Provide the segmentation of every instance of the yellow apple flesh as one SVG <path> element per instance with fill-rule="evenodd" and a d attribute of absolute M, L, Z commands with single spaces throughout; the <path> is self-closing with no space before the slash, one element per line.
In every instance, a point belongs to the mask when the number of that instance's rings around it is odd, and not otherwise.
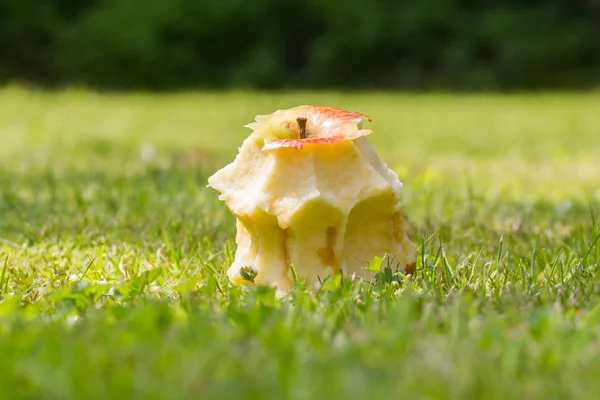
<path fill-rule="evenodd" d="M 365 269 L 375 257 L 389 255 L 394 264 L 410 273 L 414 268 L 416 248 L 407 237 L 401 199 L 402 183 L 378 156 L 366 137 L 371 131 L 361 129 L 365 115 L 324 107 L 302 106 L 287 110 L 281 110 L 266 116 L 258 116 L 255 123 L 248 125 L 254 131 L 244 142 L 235 160 L 209 178 L 209 185 L 221 193 L 220 197 L 237 218 L 236 252 L 235 259 L 228 271 L 228 276 L 234 284 L 250 284 L 239 272 L 245 267 L 256 271 L 254 284 L 275 285 L 281 291 L 286 291 L 294 287 L 289 266 L 293 264 L 299 278 L 313 284 L 341 272 L 347 276 L 371 277 L 373 273 Z M 298 139 L 297 118 L 306 118 L 307 139 Z"/>

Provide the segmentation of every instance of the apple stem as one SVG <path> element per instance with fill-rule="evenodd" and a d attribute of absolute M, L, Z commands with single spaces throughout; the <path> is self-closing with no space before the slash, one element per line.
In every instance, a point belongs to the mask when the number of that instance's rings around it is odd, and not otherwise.
<path fill-rule="evenodd" d="M 296 119 L 298 126 L 298 130 L 300 139 L 305 139 L 308 137 L 308 133 L 306 129 L 307 119 L 308 118 L 303 117 L 299 117 Z"/>

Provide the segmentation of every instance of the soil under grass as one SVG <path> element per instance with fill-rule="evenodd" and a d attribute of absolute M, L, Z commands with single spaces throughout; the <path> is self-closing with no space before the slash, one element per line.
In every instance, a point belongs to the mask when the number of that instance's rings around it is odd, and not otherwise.
<path fill-rule="evenodd" d="M 469 96 L 311 93 L 271 94 L 245 93 L 153 95 L 102 95 L 84 92 L 36 93 L 13 88 L 0 90 L 0 398 L 71 399 L 183 399 L 187 398 L 340 399 L 599 398 L 600 390 L 600 94 L 478 95 Z M 248 130 L 242 127 L 258 114 L 302 104 L 327 105 L 363 112 L 373 118 L 371 142 L 405 183 L 404 204 L 411 221 L 411 236 L 420 248 L 416 276 L 409 278 L 388 268 L 375 283 L 328 280 L 318 294 L 299 287 L 282 300 L 267 288 L 244 290 L 230 285 L 224 273 L 233 256 L 234 221 L 214 191 L 206 188 L 206 177 L 232 159 Z"/>

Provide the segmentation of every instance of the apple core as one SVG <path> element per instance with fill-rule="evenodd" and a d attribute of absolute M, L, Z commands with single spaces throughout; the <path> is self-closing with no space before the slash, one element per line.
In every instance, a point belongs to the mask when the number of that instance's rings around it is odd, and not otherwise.
<path fill-rule="evenodd" d="M 290 266 L 293 265 L 299 279 L 316 285 L 328 277 L 341 274 L 369 279 L 375 274 L 366 268 L 375 257 L 389 256 L 393 266 L 410 273 L 414 271 L 416 251 L 406 232 L 407 221 L 402 209 L 402 184 L 395 173 L 387 167 L 367 140 L 371 130 L 362 129 L 362 122 L 371 120 L 363 114 L 327 107 L 302 106 L 259 116 L 248 126 L 253 131 L 244 141 L 234 161 L 218 171 L 208 179 L 209 186 L 220 192 L 219 196 L 236 218 L 236 255 L 228 271 L 229 280 L 238 285 L 272 285 L 284 292 L 294 287 Z"/>

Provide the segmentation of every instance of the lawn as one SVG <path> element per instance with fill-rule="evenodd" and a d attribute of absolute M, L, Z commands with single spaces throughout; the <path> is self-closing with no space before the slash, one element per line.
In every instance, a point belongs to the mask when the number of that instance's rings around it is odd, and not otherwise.
<path fill-rule="evenodd" d="M 50 94 L 9 88 L 0 90 L 0 399 L 183 399 L 187 398 L 326 399 L 504 399 L 599 398 L 600 388 L 600 94 L 425 95 L 306 93 L 274 94 L 254 93 L 102 94 L 74 91 Z M 362 112 L 373 118 L 371 143 L 405 183 L 404 205 L 411 222 L 410 234 L 419 248 L 416 277 L 409 277 L 387 270 L 373 283 L 328 280 L 317 294 L 298 287 L 281 300 L 268 287 L 245 290 L 230 285 L 224 273 L 233 256 L 234 220 L 213 190 L 205 188 L 207 177 L 232 159 L 249 131 L 242 127 L 258 114 L 302 104 L 328 105 Z"/>

